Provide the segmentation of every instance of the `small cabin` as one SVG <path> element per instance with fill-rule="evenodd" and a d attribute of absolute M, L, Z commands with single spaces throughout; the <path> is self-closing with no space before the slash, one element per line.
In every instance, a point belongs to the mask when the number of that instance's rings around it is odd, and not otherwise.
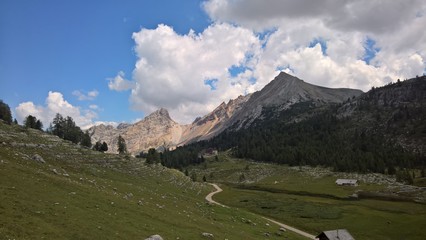
<path fill-rule="evenodd" d="M 340 186 L 358 186 L 358 180 L 354 179 L 337 179 L 335 183 Z"/>
<path fill-rule="evenodd" d="M 339 229 L 335 230 L 325 231 L 319 234 L 315 239 L 318 240 L 355 240 L 349 232 L 345 229 Z"/>

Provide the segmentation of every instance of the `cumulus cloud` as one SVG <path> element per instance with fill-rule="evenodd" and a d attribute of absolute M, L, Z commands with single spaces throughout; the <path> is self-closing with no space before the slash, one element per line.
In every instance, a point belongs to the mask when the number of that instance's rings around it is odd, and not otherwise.
<path fill-rule="evenodd" d="M 181 122 L 190 122 L 197 116 L 205 114 L 217 106 L 220 102 L 261 89 L 282 70 L 314 84 L 330 87 L 348 87 L 368 90 L 373 86 L 379 86 L 393 80 L 409 78 L 425 73 L 426 63 L 426 33 L 423 29 L 426 24 L 426 2 L 421 0 L 369 0 L 351 1 L 329 0 L 320 1 L 312 0 L 272 0 L 268 1 L 248 0 L 208 0 L 201 5 L 213 23 L 202 32 L 197 34 L 192 31 L 183 35 L 176 33 L 171 26 L 161 25 L 154 29 L 143 29 L 133 34 L 137 59 L 131 80 L 126 80 L 122 71 L 108 83 L 110 89 L 120 91 L 131 89 L 130 100 L 133 109 L 148 113 L 162 107 L 169 109 L 173 118 Z"/>
<path fill-rule="evenodd" d="M 419 0 L 399 0 L 395 1 L 377 0 L 344 1 L 332 0 L 319 1 L 309 0 L 292 1 L 288 0 L 273 0 L 266 2 L 251 0 L 211 0 L 204 2 L 203 8 L 214 22 L 230 22 L 244 28 L 250 29 L 261 34 L 268 33 L 268 37 L 260 54 L 259 60 L 253 70 L 257 82 L 253 89 L 259 90 L 281 70 L 294 74 L 309 82 L 330 87 L 352 87 L 367 90 L 372 86 L 382 85 L 393 79 L 402 78 L 408 78 L 425 73 L 426 43 L 426 34 L 422 29 L 426 23 L 426 2 Z M 325 55 L 319 44 L 310 45 L 317 39 L 322 39 L 327 49 Z M 368 41 L 375 44 L 377 51 L 372 53 Z M 363 59 L 366 55 L 370 54 L 368 60 Z"/>
<path fill-rule="evenodd" d="M 108 79 L 109 80 L 109 84 L 108 85 L 109 89 L 119 91 L 123 91 L 131 89 L 134 87 L 134 83 L 133 83 L 130 81 L 125 79 L 125 73 L 122 71 L 120 71 L 117 75 L 116 77 Z"/>
<path fill-rule="evenodd" d="M 78 98 L 78 100 L 82 101 L 87 100 L 94 100 L 99 94 L 100 93 L 96 90 L 93 90 L 86 93 L 88 94 L 83 93 L 82 91 L 76 90 L 71 93 Z"/>
<path fill-rule="evenodd" d="M 28 115 L 32 115 L 40 119 L 45 127 L 49 126 L 50 123 L 53 119 L 57 112 L 64 116 L 69 116 L 73 118 L 77 125 L 84 129 L 93 124 L 93 120 L 97 117 L 97 113 L 91 110 L 82 110 L 78 107 L 72 105 L 64 99 L 63 95 L 59 92 L 55 92 L 49 91 L 48 95 L 45 102 L 44 106 L 40 105 L 36 105 L 32 102 L 25 102 L 18 105 L 15 109 L 16 116 L 19 122 L 23 122 Z"/>
<path fill-rule="evenodd" d="M 233 67 L 249 65 L 260 48 L 259 40 L 252 31 L 227 24 L 213 24 L 197 35 L 192 31 L 184 35 L 177 34 L 170 26 L 160 25 L 155 29 L 144 29 L 132 35 L 136 45 L 135 49 L 138 59 L 133 73 L 132 90 L 130 98 L 133 109 L 142 110 L 148 113 L 162 107 L 169 109 L 173 118 L 180 122 L 191 122 L 197 116 L 202 115 L 216 107 L 220 102 L 244 93 L 246 86 L 251 84 L 245 79 L 231 78 L 229 70 Z M 214 82 L 214 88 L 207 83 Z"/>
<path fill-rule="evenodd" d="M 320 1 L 314 0 L 270 0 L 266 2 L 255 0 L 209 0 L 203 3 L 203 8 L 214 21 L 223 22 L 230 22 L 254 29 L 259 30 L 267 28 L 278 27 L 286 21 L 293 20 L 304 21 L 314 19 L 319 19 L 330 28 L 342 30 L 346 31 L 351 30 L 366 32 L 385 32 L 394 31 L 406 25 L 407 20 L 420 15 L 424 13 L 425 7 L 423 0 L 396 0 L 392 1 L 384 0 L 362 0 L 356 1 L 324 0 Z"/>

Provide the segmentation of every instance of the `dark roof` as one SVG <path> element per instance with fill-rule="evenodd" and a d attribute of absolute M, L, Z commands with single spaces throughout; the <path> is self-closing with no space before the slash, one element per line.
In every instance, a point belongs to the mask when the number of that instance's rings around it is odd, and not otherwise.
<path fill-rule="evenodd" d="M 336 230 L 324 231 L 315 238 L 317 238 L 321 240 L 325 239 L 330 240 L 354 240 L 354 239 L 346 229 L 338 229 Z"/>

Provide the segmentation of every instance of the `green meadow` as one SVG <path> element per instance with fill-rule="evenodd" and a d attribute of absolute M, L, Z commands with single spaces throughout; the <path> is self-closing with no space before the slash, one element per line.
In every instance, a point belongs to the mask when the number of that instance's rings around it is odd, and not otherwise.
<path fill-rule="evenodd" d="M 396 188 L 392 188 L 392 184 L 386 184 L 387 177 L 379 175 L 354 175 L 362 179 L 369 179 L 377 177 L 377 184 L 372 181 L 361 181 L 359 186 L 336 186 L 335 180 L 349 175 L 344 173 L 335 173 L 319 168 L 293 167 L 281 165 L 268 164 L 232 158 L 226 153 L 221 153 L 218 158 L 209 157 L 204 164 L 188 169 L 189 172 L 196 171 L 199 178 L 206 176 L 207 181 L 220 182 L 224 191 L 216 195 L 215 199 L 223 204 L 245 210 L 272 218 L 315 235 L 325 230 L 345 228 L 357 239 L 426 239 L 426 234 L 423 230 L 426 226 L 426 202 L 419 201 L 418 196 L 425 200 L 425 191 L 420 189 L 416 192 L 407 193 L 403 196 L 386 195 L 393 191 L 401 191 L 404 186 L 396 184 Z M 357 199 L 354 194 L 360 194 Z"/>
<path fill-rule="evenodd" d="M 221 207 L 208 204 L 204 198 L 213 188 L 207 184 L 192 181 L 181 172 L 158 166 L 148 166 L 143 160 L 130 157 L 101 153 L 86 149 L 38 131 L 0 123 L 0 239 L 144 239 L 157 233 L 165 239 L 205 239 L 201 233 L 212 233 L 215 239 L 262 239 L 269 235 L 268 239 L 305 239 L 290 232 L 280 232 L 278 227 L 250 212 L 243 209 Z M 34 154 L 39 154 L 46 163 L 37 162 L 31 158 Z"/>

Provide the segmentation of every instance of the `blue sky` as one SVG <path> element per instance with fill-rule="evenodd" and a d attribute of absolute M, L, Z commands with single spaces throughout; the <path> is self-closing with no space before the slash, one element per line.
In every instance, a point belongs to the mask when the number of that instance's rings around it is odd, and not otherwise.
<path fill-rule="evenodd" d="M 102 122 L 132 122 L 161 107 L 168 108 L 173 119 L 181 123 L 189 123 L 198 116 L 204 115 L 220 104 L 238 96 L 259 90 L 268 83 L 281 71 L 285 71 L 313 84 L 329 87 L 347 87 L 368 90 L 373 86 L 379 86 L 395 80 L 408 78 L 425 73 L 426 45 L 426 2 L 421 0 L 370 1 L 362 0 L 350 3 L 338 0 L 303 2 L 301 6 L 293 4 L 293 0 L 269 0 L 267 5 L 255 0 L 185 0 L 127 1 L 109 0 L 74 1 L 42 0 L 2 0 L 0 6 L 0 98 L 9 105 L 20 122 L 28 113 L 40 118 L 46 126 L 56 112 L 72 116 L 80 126 L 87 126 Z"/>
<path fill-rule="evenodd" d="M 69 103 L 78 106 L 87 107 L 92 104 L 96 104 L 104 110 L 99 111 L 99 118 L 108 121 L 129 121 L 142 117 L 145 113 L 130 110 L 127 95 L 109 90 L 107 78 L 114 77 L 118 71 L 123 70 L 130 78 L 136 59 L 133 49 L 134 45 L 131 34 L 143 28 L 155 28 L 160 23 L 172 25 L 175 31 L 183 34 L 191 30 L 200 31 L 208 25 L 209 19 L 200 6 L 200 1 L 191 0 L 179 1 L 170 0 L 142 1 L 119 1 L 115 0 L 89 1 L 49 1 L 45 0 L 37 1 L 7 0 L 0 3 L 0 97 L 14 109 L 20 102 L 31 101 L 37 104 L 43 104 L 49 91 L 56 91 L 61 92 Z M 71 93 L 76 90 L 87 92 L 96 89 L 100 94 L 94 101 L 80 101 Z"/>

